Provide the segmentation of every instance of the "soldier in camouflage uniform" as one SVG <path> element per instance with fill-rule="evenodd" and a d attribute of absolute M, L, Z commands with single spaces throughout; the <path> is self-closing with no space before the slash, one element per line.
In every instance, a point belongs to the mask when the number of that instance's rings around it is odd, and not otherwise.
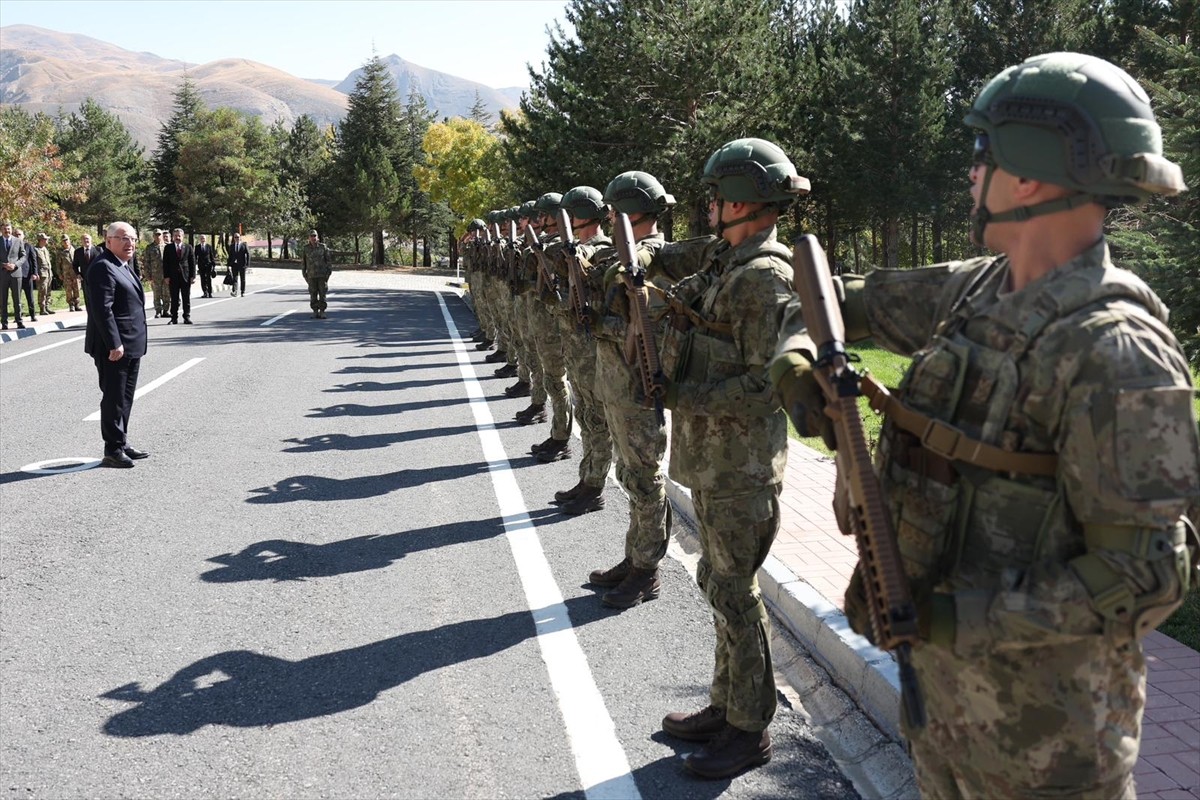
<path fill-rule="evenodd" d="M 591 317 L 586 330 L 569 307 L 569 269 L 565 259 L 578 258 L 582 276 L 590 272 L 594 264 L 606 262 L 614 256 L 609 237 L 602 231 L 600 225 L 607 212 L 601 193 L 593 187 L 578 186 L 563 195 L 561 207 L 567 211 L 572 225 L 571 235 L 577 242 L 571 253 L 561 249 L 553 259 L 563 300 L 556 313 L 563 347 L 564 359 L 574 405 L 574 419 L 578 422 L 582 444 L 578 483 L 569 489 L 555 493 L 554 503 L 560 505 L 564 513 L 576 515 L 604 508 L 603 490 L 612 459 L 612 440 L 602 406 L 596 393 L 596 365 L 595 344 L 590 332 Z M 603 298 L 592 296 L 588 304 L 599 306 Z"/>
<path fill-rule="evenodd" d="M 302 252 L 302 275 L 308 284 L 310 295 L 310 304 L 313 318 L 326 319 L 327 302 L 326 298 L 328 281 L 332 273 L 332 261 L 328 247 L 320 241 L 316 230 L 310 230 L 309 239 Z"/>
<path fill-rule="evenodd" d="M 493 209 L 486 215 L 485 224 L 488 234 L 488 241 L 481 251 L 483 296 L 492 325 L 491 329 L 485 331 L 485 336 L 475 348 L 484 352 L 494 345 L 497 349 L 484 360 L 489 363 L 506 362 L 508 358 L 504 326 L 504 310 L 501 304 L 503 296 L 502 288 L 498 284 L 496 261 L 496 230 L 501 212 Z M 515 362 L 511 374 L 515 374 Z"/>
<path fill-rule="evenodd" d="M 511 398 L 530 397 L 535 385 L 541 385 L 540 376 L 535 371 L 536 365 L 528 349 L 526 338 L 524 284 L 521 279 L 520 244 L 510 239 L 509 221 L 515 223 L 518 237 L 526 226 L 533 201 L 528 200 L 525 204 L 500 211 L 498 215 L 501 229 L 500 245 L 496 267 L 505 338 L 505 355 L 502 359 L 506 364 L 497 371 L 497 375 L 517 376 L 517 382 L 503 390 L 506 396 Z M 510 270 L 509 257 L 517 261 Z"/>
<path fill-rule="evenodd" d="M 1141 279 L 1112 265 L 1104 235 L 1106 209 L 1185 189 L 1180 168 L 1162 157 L 1160 133 L 1145 93 L 1129 75 L 1100 58 L 1057 52 L 1031 59 L 996 76 L 978 95 L 965 121 L 978 131 L 972 178 L 972 239 L 1001 255 L 906 271 L 883 270 L 843 281 L 847 339 L 872 337 L 877 345 L 914 358 L 895 396 L 877 399 L 886 417 L 875 461 L 916 601 L 923 641 L 912 652 L 928 720 L 923 728 L 906 727 L 922 794 L 932 798 L 995 797 L 1132 798 L 1147 674 L 1140 641 L 1179 605 L 1193 576 L 1184 511 L 1200 494 L 1200 446 L 1188 365 L 1166 323 L 1167 311 Z M 802 330 L 784 342 L 772 372 L 786 407 L 804 431 L 818 409 L 807 359 L 814 351 Z M 854 629 L 869 634 L 860 573 L 845 597 Z M 797 308 L 788 325 L 801 329 Z"/>
<path fill-rule="evenodd" d="M 68 235 L 62 235 L 60 247 L 54 254 L 55 262 L 55 267 L 64 290 L 64 295 L 69 311 L 79 311 L 79 277 L 74 268 L 73 260 L 74 252 Z"/>
<path fill-rule="evenodd" d="M 545 193 L 535 202 L 534 213 L 538 216 L 541 246 L 545 263 L 539 265 L 539 257 L 529 248 L 527 262 L 534 271 L 533 285 L 535 289 L 530 307 L 530 324 L 536 356 L 541 367 L 544 389 L 551 408 L 551 432 L 546 440 L 533 446 L 532 453 L 539 462 L 548 463 L 570 457 L 569 443 L 573 420 L 572 409 L 566 386 L 566 371 L 562 337 L 557 316 L 561 304 L 556 275 L 550 265 L 551 261 L 560 258 L 563 244 L 559 231 L 557 217 L 563 195 L 556 193 Z"/>
<path fill-rule="evenodd" d="M 37 238 L 37 246 L 34 250 L 36 261 L 36 270 L 39 276 L 38 285 L 38 301 L 41 314 L 54 314 L 50 307 L 52 296 L 53 270 L 51 255 L 47 247 L 49 238 L 47 234 L 41 232 Z"/>
<path fill-rule="evenodd" d="M 779 495 L 787 456 L 787 423 L 768 378 L 768 366 L 774 354 L 784 311 L 791 297 L 791 251 L 776 240 L 776 220 L 798 194 L 806 193 L 809 185 L 778 146 L 761 139 L 740 139 L 722 146 L 707 160 L 703 180 L 710 190 L 710 221 L 724 245 L 712 249 L 706 268 L 679 283 L 671 292 L 668 339 L 664 342 L 662 367 L 669 380 L 665 404 L 672 412 L 670 477 L 691 489 L 703 548 L 696 578 L 712 606 L 717 641 L 709 707 L 695 713 L 673 712 L 662 719 L 665 733 L 706 744 L 684 762 L 690 770 L 705 778 L 723 778 L 771 759 L 769 726 L 776 709 L 769 622 L 756 579 L 780 525 Z"/>
<path fill-rule="evenodd" d="M 468 223 L 467 231 L 460 243 L 460 254 L 471 297 L 473 309 L 479 324 L 476 330 L 468 337 L 476 341 L 484 341 L 487 337 L 487 331 L 491 329 L 489 314 L 486 304 L 483 276 L 480 239 L 487 224 L 481 219 L 477 218 Z"/>
<path fill-rule="evenodd" d="M 169 316 L 170 301 L 169 292 L 164 280 L 162 242 L 163 230 L 155 229 L 152 241 L 145 249 L 143 260 L 145 266 L 146 274 L 150 281 L 154 298 L 155 318 Z"/>
<path fill-rule="evenodd" d="M 624 558 L 612 568 L 594 570 L 589 577 L 590 583 L 612 588 L 602 596 L 605 605 L 625 609 L 659 596 L 660 588 L 657 565 L 665 554 L 670 533 L 671 517 L 661 465 L 666 451 L 666 428 L 657 421 L 654 410 L 643 405 L 643 389 L 637 365 L 626 360 L 625 347 L 630 320 L 629 301 L 616 276 L 625 268 L 618 263 L 598 264 L 597 273 L 603 276 L 603 284 L 594 288 L 593 297 L 604 299 L 593 331 L 596 341 L 596 396 L 600 400 L 616 451 L 616 477 L 629 496 L 630 519 L 625 541 Z M 667 287 L 681 277 L 659 275 L 651 265 L 654 255 L 666 242 L 657 225 L 658 217 L 676 202 L 656 178 L 642 171 L 630 171 L 617 176 L 608 185 L 602 198 L 613 214 L 621 212 L 629 216 L 638 259 L 647 270 L 647 281 Z M 583 504 L 590 495 L 581 493 L 572 501 L 572 508 Z"/>

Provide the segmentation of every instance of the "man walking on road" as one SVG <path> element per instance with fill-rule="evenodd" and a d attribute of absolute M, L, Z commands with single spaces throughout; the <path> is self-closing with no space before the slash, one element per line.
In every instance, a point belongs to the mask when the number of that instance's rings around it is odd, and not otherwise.
<path fill-rule="evenodd" d="M 173 243 L 164 249 L 164 276 L 169 286 L 171 299 L 169 324 L 177 324 L 180 307 L 182 305 L 184 324 L 192 324 L 190 317 L 190 288 L 196 278 L 196 263 L 192 248 L 183 242 L 184 230 L 177 228 L 172 231 Z"/>
<path fill-rule="evenodd" d="M 317 230 L 310 230 L 308 243 L 302 253 L 302 275 L 308 283 L 310 295 L 310 306 L 313 312 L 313 318 L 326 319 L 326 299 L 327 283 L 332 271 L 332 264 L 328 247 L 319 240 Z"/>
<path fill-rule="evenodd" d="M 87 271 L 88 295 L 91 299 L 88 305 L 84 348 L 96 364 L 102 396 L 100 408 L 100 423 L 105 452 L 101 465 L 119 468 L 133 467 L 133 459 L 147 458 L 149 454 L 129 446 L 127 438 L 130 414 L 136 390 L 140 361 L 147 349 L 147 330 L 142 283 L 133 271 L 132 264 L 138 239 L 135 230 L 128 223 L 116 222 L 108 226 L 103 250 Z"/>
<path fill-rule="evenodd" d="M 240 233 L 234 232 L 229 251 L 227 264 L 233 277 L 232 296 L 238 296 L 239 291 L 244 298 L 245 290 L 245 278 L 250 259 L 248 248 L 246 244 L 242 242 Z"/>

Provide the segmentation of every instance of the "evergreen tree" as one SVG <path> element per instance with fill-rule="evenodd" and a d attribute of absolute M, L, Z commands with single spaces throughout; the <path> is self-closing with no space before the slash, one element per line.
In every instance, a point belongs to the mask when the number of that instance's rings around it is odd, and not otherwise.
<path fill-rule="evenodd" d="M 181 136 L 195 126 L 199 115 L 204 109 L 204 104 L 190 78 L 186 74 L 173 97 L 174 107 L 172 115 L 162 127 L 158 137 L 156 150 L 151 160 L 152 180 L 152 213 L 155 220 L 165 227 L 188 227 L 189 221 L 179 208 L 178 197 L 180 188 L 177 182 L 175 171 L 178 161 Z"/>
<path fill-rule="evenodd" d="M 142 151 L 117 116 L 106 111 L 92 98 L 87 98 L 70 117 L 59 117 L 55 140 L 65 161 L 74 165 L 82 177 L 77 187 L 79 195 L 63 198 L 62 205 L 76 220 L 97 229 L 117 220 L 127 221 L 139 227 L 149 214 L 148 198 L 149 166 Z"/>
<path fill-rule="evenodd" d="M 485 128 L 491 127 L 493 116 L 487 109 L 477 89 L 476 91 L 473 103 L 469 113 L 469 119 L 479 124 Z"/>
<path fill-rule="evenodd" d="M 376 54 L 366 63 L 349 98 L 347 114 L 338 128 L 337 152 L 325 181 L 331 201 L 328 211 L 336 227 L 349 232 L 371 231 L 373 240 L 372 257 L 374 264 L 385 264 L 384 230 L 399 224 L 406 212 L 405 182 L 411 171 L 411 152 L 402 136 L 403 108 L 398 99 L 395 84 L 382 60 Z"/>
<path fill-rule="evenodd" d="M 229 108 L 219 108 L 212 111 L 201 110 L 193 120 L 190 129 L 181 133 L 176 140 L 178 147 L 174 177 L 178 190 L 176 197 L 178 211 L 196 230 L 225 232 L 244 227 L 255 227 L 269 216 L 268 205 L 278 185 L 270 150 L 270 137 L 264 125 L 256 118 L 246 116 Z"/>

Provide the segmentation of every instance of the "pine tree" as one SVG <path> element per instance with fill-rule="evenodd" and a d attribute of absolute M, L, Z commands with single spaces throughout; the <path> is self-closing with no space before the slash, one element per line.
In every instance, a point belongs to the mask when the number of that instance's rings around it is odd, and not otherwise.
<path fill-rule="evenodd" d="M 64 198 L 62 205 L 76 220 L 97 229 L 117 220 L 126 221 L 138 226 L 150 214 L 146 198 L 149 181 L 149 166 L 144 157 L 144 150 L 134 140 L 117 116 L 106 111 L 92 98 L 87 98 L 70 117 L 59 117 L 55 139 L 63 159 L 76 167 L 82 178 L 77 187 L 80 191 L 78 198 Z"/>
<path fill-rule="evenodd" d="M 186 74 L 174 95 L 174 109 L 172 115 L 162 127 L 157 140 L 157 147 L 151 161 L 152 175 L 152 215 L 157 222 L 165 227 L 187 227 L 189 221 L 179 208 L 178 199 L 179 187 L 175 174 L 179 153 L 179 139 L 185 133 L 193 129 L 197 122 L 198 117 L 205 107 L 191 79 Z"/>
<path fill-rule="evenodd" d="M 487 109 L 477 89 L 476 91 L 473 103 L 469 113 L 469 119 L 478 123 L 485 128 L 491 127 L 493 116 Z"/>

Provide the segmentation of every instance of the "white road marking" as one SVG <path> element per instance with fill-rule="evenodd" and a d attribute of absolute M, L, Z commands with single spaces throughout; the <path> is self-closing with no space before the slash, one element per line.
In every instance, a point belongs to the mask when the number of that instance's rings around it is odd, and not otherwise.
<path fill-rule="evenodd" d="M 290 314 L 295 313 L 298 309 L 290 309 L 260 324 L 260 327 L 264 327 L 272 325 L 275 322 L 285 317 Z"/>
<path fill-rule="evenodd" d="M 1 359 L 0 364 L 4 364 L 28 356 L 68 344 L 83 340 L 85 336 L 79 336 L 67 339 Z"/>
<path fill-rule="evenodd" d="M 144 386 L 136 390 L 134 397 L 135 400 L 155 389 L 181 374 L 185 371 L 205 360 L 202 356 L 188 361 Z M 100 420 L 100 411 L 98 410 L 83 420 L 88 422 Z"/>
<path fill-rule="evenodd" d="M 67 457 L 36 462 L 19 468 L 21 472 L 38 475 L 50 475 L 63 474 L 91 469 L 99 465 L 101 460 L 93 457 Z"/>
<path fill-rule="evenodd" d="M 489 407 L 470 360 L 441 292 L 435 293 L 453 343 L 499 507 L 505 531 L 536 628 L 538 642 L 563 719 L 582 786 L 589 800 L 641 799 L 613 723 L 572 626 L 560 590 L 555 581 L 491 415 Z"/>

